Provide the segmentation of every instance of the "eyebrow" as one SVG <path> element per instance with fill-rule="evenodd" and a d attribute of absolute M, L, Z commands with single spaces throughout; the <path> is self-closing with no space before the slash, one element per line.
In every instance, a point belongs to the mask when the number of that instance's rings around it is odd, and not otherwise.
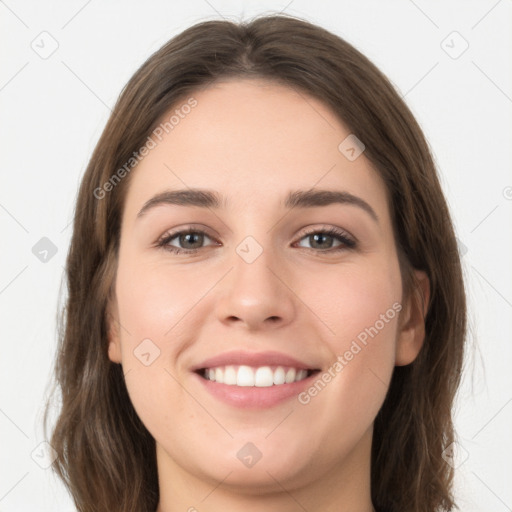
<path fill-rule="evenodd" d="M 318 189 L 312 189 L 308 190 L 298 190 L 290 192 L 282 203 L 284 207 L 288 209 L 297 208 L 311 208 L 328 206 L 332 204 L 346 204 L 358 207 L 368 213 L 373 220 L 378 223 L 379 219 L 374 209 L 363 199 L 348 192 Z M 172 190 L 165 191 L 154 196 L 145 203 L 137 215 L 138 218 L 142 217 L 147 211 L 158 206 L 165 205 L 175 205 L 215 209 L 225 208 L 227 205 L 227 201 L 215 191 L 207 189 L 190 189 Z"/>

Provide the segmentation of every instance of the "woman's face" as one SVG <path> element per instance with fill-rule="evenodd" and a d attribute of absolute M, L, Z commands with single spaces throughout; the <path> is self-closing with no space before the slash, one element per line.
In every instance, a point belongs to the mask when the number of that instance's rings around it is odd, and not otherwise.
<path fill-rule="evenodd" d="M 414 360 L 424 338 L 402 298 L 402 284 L 384 184 L 346 128 L 322 102 L 288 88 L 259 80 L 228 80 L 192 95 L 198 103 L 192 108 L 175 107 L 163 121 L 179 110 L 173 124 L 133 171 L 124 207 L 110 337 L 109 358 L 122 364 L 129 395 L 141 420 L 156 440 L 159 471 L 173 477 L 187 475 L 241 489 L 293 489 L 321 481 L 326 485 L 342 476 L 367 474 L 373 421 L 384 400 L 394 366 Z M 187 194 L 179 200 L 177 190 Z"/>

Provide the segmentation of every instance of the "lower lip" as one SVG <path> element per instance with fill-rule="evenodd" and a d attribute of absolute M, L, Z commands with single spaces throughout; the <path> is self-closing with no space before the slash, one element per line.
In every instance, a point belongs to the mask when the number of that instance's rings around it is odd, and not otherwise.
<path fill-rule="evenodd" d="M 277 405 L 296 396 L 307 387 L 308 387 L 316 376 L 318 371 L 308 377 L 300 381 L 287 384 L 276 385 L 265 387 L 256 387 L 229 385 L 219 383 L 206 379 L 195 373 L 194 374 L 210 393 L 217 398 L 227 404 L 240 408 L 251 408 L 258 409 L 269 408 Z"/>

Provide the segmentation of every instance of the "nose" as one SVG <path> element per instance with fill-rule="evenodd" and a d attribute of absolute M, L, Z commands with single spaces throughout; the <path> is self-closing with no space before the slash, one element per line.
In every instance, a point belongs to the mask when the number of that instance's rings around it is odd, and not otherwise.
<path fill-rule="evenodd" d="M 233 266 L 218 292 L 216 304 L 217 318 L 223 323 L 229 326 L 239 324 L 249 331 L 267 329 L 282 328 L 293 321 L 297 311 L 299 301 L 292 287 L 290 272 L 285 270 L 284 265 L 279 263 L 269 250 L 264 249 L 258 257 L 253 261 L 244 254 L 242 249 L 233 256 Z M 254 246 L 248 246 L 253 251 Z"/>

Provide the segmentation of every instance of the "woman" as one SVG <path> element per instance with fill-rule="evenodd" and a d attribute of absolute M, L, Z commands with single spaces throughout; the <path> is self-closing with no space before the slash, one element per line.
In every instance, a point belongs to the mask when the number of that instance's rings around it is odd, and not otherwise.
<path fill-rule="evenodd" d="M 452 468 L 446 455 L 454 440 L 451 407 L 460 379 L 466 323 L 466 307 L 461 267 L 452 223 L 426 140 L 409 110 L 381 72 L 346 41 L 306 21 L 286 16 L 264 16 L 247 23 L 201 22 L 178 35 L 151 56 L 127 83 L 96 147 L 80 187 L 67 266 L 68 296 L 56 370 L 63 406 L 49 442 L 60 456 L 53 465 L 68 487 L 80 511 L 273 510 L 422 511 L 453 510 Z"/>

